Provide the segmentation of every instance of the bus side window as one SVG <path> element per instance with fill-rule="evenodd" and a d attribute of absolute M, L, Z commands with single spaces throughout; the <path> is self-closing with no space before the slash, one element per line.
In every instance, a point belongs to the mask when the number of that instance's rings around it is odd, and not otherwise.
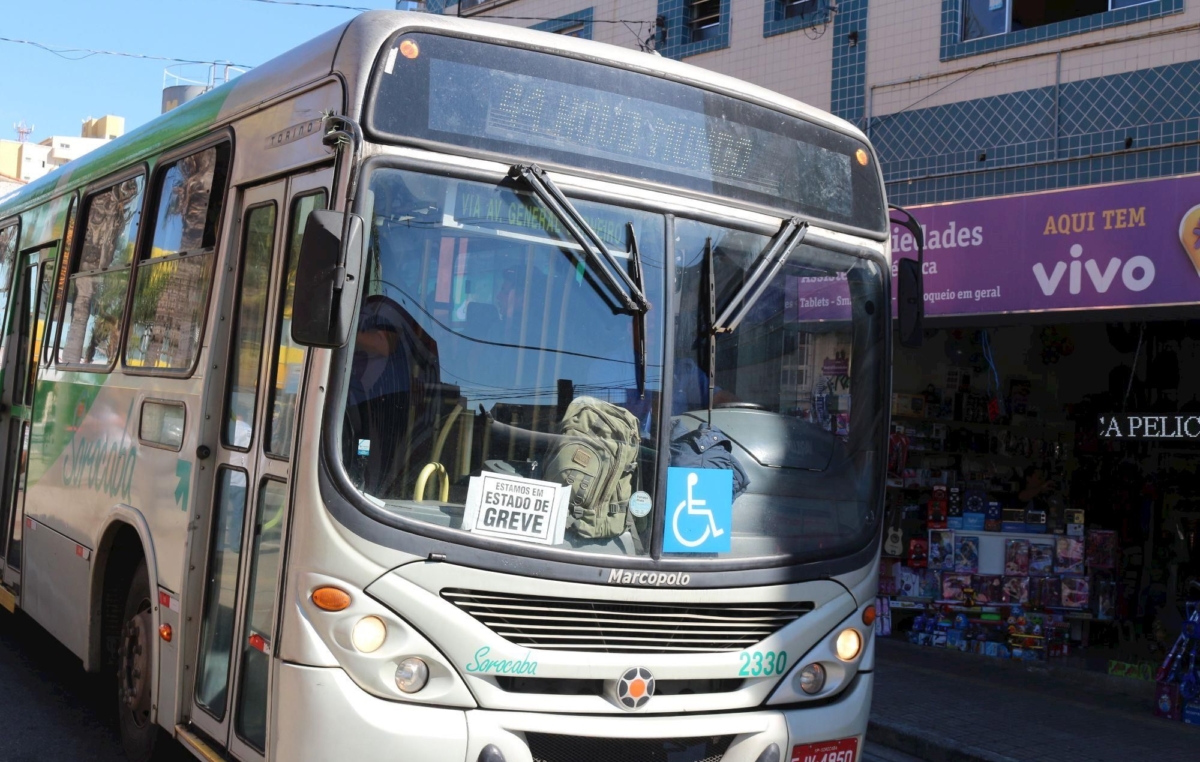
<path fill-rule="evenodd" d="M 53 296 L 49 303 L 48 323 L 41 345 L 41 354 L 42 364 L 47 367 L 53 364 L 56 344 L 58 339 L 59 321 L 69 273 L 68 261 L 75 229 L 75 219 L 78 208 L 78 198 L 73 198 L 69 205 L 64 235 L 55 262 L 46 264 L 57 274 L 53 288 Z"/>
<path fill-rule="evenodd" d="M 61 365 L 110 367 L 115 358 L 120 335 L 128 282 L 140 220 L 144 176 L 138 175 L 123 180 L 85 199 L 83 241 L 78 254 L 72 261 L 67 285 L 63 324 L 57 347 L 57 361 Z"/>
<path fill-rule="evenodd" d="M 137 266 L 130 328 L 124 359 L 127 368 L 187 373 L 191 371 L 198 354 L 206 311 L 229 156 L 229 144 L 221 144 L 184 157 L 166 167 L 159 176 L 152 241 L 144 250 Z"/>
<path fill-rule="evenodd" d="M 3 349 L 7 336 L 5 328 L 9 298 L 11 291 L 13 266 L 18 243 L 18 228 L 16 224 L 0 230 L 0 363 L 3 362 Z"/>
<path fill-rule="evenodd" d="M 276 327 L 276 358 L 268 391 L 270 398 L 268 404 L 269 417 L 265 452 L 287 459 L 290 453 L 299 385 L 304 359 L 304 348 L 292 341 L 290 325 L 299 250 L 308 217 L 313 210 L 324 209 L 327 202 L 324 190 L 295 198 L 292 205 L 287 244 L 283 300 Z"/>

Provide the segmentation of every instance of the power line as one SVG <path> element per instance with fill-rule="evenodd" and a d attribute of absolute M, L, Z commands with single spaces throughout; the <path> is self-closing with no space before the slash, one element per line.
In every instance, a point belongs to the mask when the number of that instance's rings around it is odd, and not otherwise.
<path fill-rule="evenodd" d="M 334 4 L 303 2 L 295 0 L 249 0 L 247 1 L 279 5 L 345 10 L 359 12 L 364 12 L 377 9 Z"/>
<path fill-rule="evenodd" d="M 227 65 L 245 69 L 254 68 L 249 65 L 217 60 L 198 60 L 140 54 L 116 51 L 100 50 L 85 48 L 67 48 L 55 46 L 28 40 L 4 37 L 0 36 L 0 42 L 29 45 L 40 49 L 67 60 L 78 61 L 97 55 L 131 58 L 135 59 L 163 61 L 178 63 Z"/>
<path fill-rule="evenodd" d="M 364 12 L 381 9 L 327 3 L 303 2 L 299 0 L 247 0 L 247 1 L 267 4 L 353 11 L 358 12 Z M 494 19 L 511 20 L 542 21 L 565 21 L 560 17 L 545 17 L 472 14 L 472 16 L 463 18 L 476 18 L 484 20 Z M 654 21 L 617 19 L 590 19 L 591 23 L 630 24 L 654 24 Z M 579 23 L 585 23 L 582 19 Z"/>
<path fill-rule="evenodd" d="M 557 21 L 583 23 L 639 24 L 654 24 L 654 21 L 617 19 L 616 20 L 604 19 L 580 19 L 576 20 L 560 17 L 505 16 L 501 15 L 473 15 L 469 17 L 465 16 L 461 18 L 488 20 L 494 19 L 515 20 L 546 21 Z"/>

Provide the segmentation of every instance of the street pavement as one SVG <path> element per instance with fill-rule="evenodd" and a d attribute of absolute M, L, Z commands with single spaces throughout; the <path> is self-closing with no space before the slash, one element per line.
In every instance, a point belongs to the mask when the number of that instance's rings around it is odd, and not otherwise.
<path fill-rule="evenodd" d="M 76 657 L 24 615 L 12 615 L 0 610 L 0 762 L 44 762 L 48 760 L 68 760 L 72 762 L 123 762 L 124 758 L 116 731 L 109 686 L 98 676 L 85 673 Z M 920 762 L 919 758 L 868 743 L 860 762 Z M 190 758 L 180 749 L 174 754 L 181 760 Z M 894 674 L 890 667 L 882 667 L 886 674 Z M 1173 759 L 1160 757 L 1157 762 Z"/>
<path fill-rule="evenodd" d="M 920 758 L 911 756 L 898 751 L 872 744 L 867 742 L 861 762 L 922 762 Z"/>
<path fill-rule="evenodd" d="M 84 672 L 78 659 L 27 617 L 0 610 L 0 762 L 44 762 L 48 760 L 84 760 L 99 762 L 122 762 L 123 756 L 115 725 L 115 714 L 109 717 L 106 685 L 99 677 Z"/>
<path fill-rule="evenodd" d="M 873 697 L 870 738 L 934 762 L 1196 762 L 1200 759 L 1200 727 L 1154 717 L 1152 700 L 1144 690 L 1126 691 L 1122 678 L 1085 674 L 1066 668 L 1054 668 L 911 645 L 882 639 L 876 643 L 876 683 Z"/>
<path fill-rule="evenodd" d="M 125 762 L 118 734 L 110 687 L 101 677 L 84 672 L 79 659 L 23 614 L 12 615 L 0 608 L 0 762 Z M 170 756 L 173 762 L 194 759 L 179 747 L 174 747 Z"/>

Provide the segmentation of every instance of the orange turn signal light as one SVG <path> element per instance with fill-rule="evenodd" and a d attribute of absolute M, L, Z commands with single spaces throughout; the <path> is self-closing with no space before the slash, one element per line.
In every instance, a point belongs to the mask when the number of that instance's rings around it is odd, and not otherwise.
<path fill-rule="evenodd" d="M 343 611 L 351 605 L 351 598 L 349 594 L 336 587 L 327 586 L 314 589 L 312 593 L 312 602 L 319 608 L 325 611 L 336 612 Z"/>
<path fill-rule="evenodd" d="M 416 59 L 419 55 L 419 46 L 414 40 L 407 39 L 400 42 L 399 49 L 401 55 L 407 59 Z"/>
<path fill-rule="evenodd" d="M 876 610 L 874 605 L 870 605 L 863 610 L 862 617 L 863 624 L 869 627 L 873 625 L 876 619 Z"/>
<path fill-rule="evenodd" d="M 168 643 L 172 641 L 173 633 L 171 625 L 167 624 L 160 625 L 159 632 L 160 636 L 163 641 Z"/>
<path fill-rule="evenodd" d="M 858 162 L 862 166 L 867 166 L 869 159 L 869 154 L 863 149 L 860 148 L 855 151 L 855 157 Z"/>

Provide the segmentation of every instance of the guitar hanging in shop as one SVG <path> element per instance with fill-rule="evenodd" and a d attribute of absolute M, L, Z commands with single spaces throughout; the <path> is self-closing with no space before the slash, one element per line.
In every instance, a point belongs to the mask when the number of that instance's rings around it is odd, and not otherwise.
<path fill-rule="evenodd" d="M 887 537 L 884 543 L 884 556 L 901 557 L 904 551 L 903 538 L 903 532 L 901 527 L 902 511 L 901 509 L 894 507 L 891 512 L 892 520 L 888 529 Z"/>

